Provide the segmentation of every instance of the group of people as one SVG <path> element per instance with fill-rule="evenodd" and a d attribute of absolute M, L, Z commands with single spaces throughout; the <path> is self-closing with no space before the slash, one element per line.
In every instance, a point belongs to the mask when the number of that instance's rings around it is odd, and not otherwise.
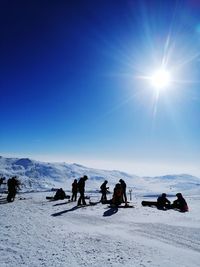
<path fill-rule="evenodd" d="M 120 182 L 115 185 L 113 196 L 111 200 L 107 200 L 107 195 L 109 187 L 107 187 L 108 182 L 109 181 L 105 180 L 100 187 L 101 197 L 101 198 L 100 202 L 104 204 L 108 203 L 112 203 L 116 205 L 121 205 L 119 204 L 123 203 L 127 204 L 126 188 L 126 184 L 123 179 L 121 179 L 118 181 Z M 72 184 L 72 192 L 71 201 L 77 201 L 77 194 L 79 193 L 80 195 L 78 199 L 77 205 L 79 206 L 82 205 L 86 205 L 85 196 L 85 182 L 87 181 L 88 177 L 85 175 L 79 179 L 79 181 L 78 182 L 75 178 Z"/>
<path fill-rule="evenodd" d="M 125 202 L 125 206 L 129 205 L 128 204 L 126 192 L 126 184 L 124 180 L 120 178 L 119 182 L 115 185 L 112 197 L 109 201 L 107 198 L 107 195 L 109 187 L 107 186 L 108 182 L 106 179 L 100 186 L 101 198 L 100 202 L 103 204 L 112 204 L 118 206 Z M 158 197 L 157 202 L 157 208 L 160 209 L 177 209 L 181 211 L 181 212 L 185 212 L 188 211 L 188 206 L 186 201 L 183 197 L 181 193 L 177 193 L 176 195 L 177 199 L 171 203 L 167 198 L 167 196 L 164 192 L 162 195 Z M 82 205 L 86 205 L 84 192 L 85 194 L 85 183 L 88 178 L 85 174 L 78 182 L 76 178 L 72 184 L 72 195 L 71 199 L 72 201 L 76 201 L 78 192 L 80 193 L 80 197 L 79 197 L 77 205 L 79 206 Z"/>
<path fill-rule="evenodd" d="M 107 200 L 107 193 L 109 193 L 107 185 L 108 181 L 106 179 L 100 187 L 101 193 L 102 193 L 101 200 L 101 201 L 103 204 L 110 203 L 118 206 L 119 205 L 123 203 L 125 203 L 126 206 L 127 204 L 126 188 L 126 184 L 124 180 L 120 178 L 119 183 L 116 184 L 114 190 L 113 195 L 111 200 Z"/>
<path fill-rule="evenodd" d="M 72 192 L 71 201 L 77 201 L 77 196 L 78 192 L 80 193 L 80 197 L 79 197 L 77 205 L 86 205 L 85 196 L 85 181 L 89 178 L 85 175 L 79 179 L 79 181 L 78 182 L 75 178 L 72 184 Z M 68 198 L 65 193 L 63 189 L 61 188 L 57 190 L 55 196 L 54 195 L 54 200 L 62 199 L 67 198 Z"/>
<path fill-rule="evenodd" d="M 160 209 L 177 209 L 181 211 L 182 212 L 187 212 L 189 210 L 188 207 L 186 200 L 183 197 L 181 193 L 177 193 L 176 195 L 177 199 L 171 203 L 167 198 L 167 197 L 166 193 L 162 193 L 162 195 L 157 198 L 157 208 Z"/>
<path fill-rule="evenodd" d="M 107 198 L 107 194 L 111 192 L 108 191 L 109 187 L 107 186 L 108 182 L 106 179 L 100 186 L 101 198 L 100 202 L 103 204 L 112 204 L 118 206 L 123 203 L 125 203 L 125 207 L 127 205 L 126 184 L 124 180 L 120 179 L 118 183 L 115 185 L 112 197 L 109 201 Z M 183 212 L 188 211 L 188 206 L 186 201 L 183 197 L 181 193 L 176 194 L 177 199 L 171 203 L 167 197 L 166 193 L 162 193 L 157 199 L 156 205 L 158 209 L 177 209 Z M 80 195 L 78 199 L 77 206 L 86 205 L 85 196 L 85 183 L 88 179 L 88 176 L 85 175 L 79 179 L 79 181 L 75 178 L 72 184 L 72 192 L 71 201 L 77 201 L 77 194 L 79 193 Z M 20 182 L 15 175 L 12 178 L 8 179 L 7 184 L 8 190 L 7 201 L 10 202 L 14 201 L 17 192 L 20 188 Z M 67 198 L 66 194 L 62 188 L 57 190 L 53 200 L 63 199 Z M 5 179 L 3 177 L 0 182 L 3 183 Z M 151 202 L 148 203 L 151 204 Z"/>

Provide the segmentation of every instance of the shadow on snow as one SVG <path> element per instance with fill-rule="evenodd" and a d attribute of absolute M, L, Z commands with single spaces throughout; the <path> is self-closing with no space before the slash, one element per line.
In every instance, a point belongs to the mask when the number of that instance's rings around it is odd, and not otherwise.
<path fill-rule="evenodd" d="M 59 216 L 65 213 L 77 210 L 78 209 L 82 207 L 80 206 L 74 206 L 73 208 L 59 212 L 55 213 L 50 216 L 54 216 L 53 217 Z"/>
<path fill-rule="evenodd" d="M 105 217 L 114 215 L 115 214 L 118 212 L 118 207 L 112 207 L 110 208 L 104 212 L 103 216 Z"/>
<path fill-rule="evenodd" d="M 7 198 L 0 198 L 0 205 L 3 204 L 7 204 L 8 203 Z"/>
<path fill-rule="evenodd" d="M 69 202 L 58 203 L 53 205 L 53 206 L 57 206 L 64 205 L 71 203 L 71 201 L 67 201 Z"/>

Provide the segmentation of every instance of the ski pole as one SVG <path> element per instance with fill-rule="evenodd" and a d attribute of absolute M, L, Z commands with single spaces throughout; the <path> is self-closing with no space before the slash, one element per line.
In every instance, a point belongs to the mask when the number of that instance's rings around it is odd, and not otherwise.
<path fill-rule="evenodd" d="M 132 189 L 129 190 L 130 196 L 130 202 L 132 199 Z"/>

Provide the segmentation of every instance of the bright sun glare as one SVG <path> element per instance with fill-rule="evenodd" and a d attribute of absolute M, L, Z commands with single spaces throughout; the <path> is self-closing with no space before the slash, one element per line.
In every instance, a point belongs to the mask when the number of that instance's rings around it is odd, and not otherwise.
<path fill-rule="evenodd" d="M 152 75 L 150 79 L 151 81 L 152 86 L 156 89 L 160 90 L 168 88 L 170 84 L 171 79 L 170 78 L 170 73 L 166 70 L 161 69 L 159 70 L 158 70 Z"/>

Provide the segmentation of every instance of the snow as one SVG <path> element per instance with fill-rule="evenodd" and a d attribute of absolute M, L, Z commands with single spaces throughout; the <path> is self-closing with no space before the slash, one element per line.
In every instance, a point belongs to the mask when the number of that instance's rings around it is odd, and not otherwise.
<path fill-rule="evenodd" d="M 168 267 L 179 266 L 190 267 L 199 266 L 200 250 L 200 216 L 199 211 L 200 197 L 196 196 L 192 196 L 187 198 L 190 209 L 189 213 L 181 213 L 173 210 L 161 211 L 153 208 L 143 207 L 140 205 L 142 198 L 138 197 L 134 197 L 133 201 L 135 208 L 125 209 L 119 209 L 115 212 L 106 205 L 99 203 L 96 205 L 77 208 L 75 202 L 67 203 L 67 200 L 53 201 L 49 201 L 44 198 L 49 193 L 43 192 L 38 193 L 25 193 L 17 196 L 16 202 L 1 204 L 1 214 L 0 223 L 1 227 L 0 250 L 0 266 L 4 267 L 25 266 L 73 266 L 136 266 L 164 266 L 166 263 Z M 94 201 L 100 197 L 98 193 L 94 194 L 92 198 Z M 0 201 L 3 203 L 3 199 L 6 195 L 2 194 Z"/>
<path fill-rule="evenodd" d="M 59 178 L 55 184 L 63 185 L 63 188 L 68 189 L 68 195 L 73 177 L 69 172 L 73 170 L 73 175 L 90 174 L 89 179 L 86 183 L 86 193 L 94 202 L 100 200 L 100 195 L 96 190 L 103 179 L 111 177 L 111 185 L 115 183 L 126 174 L 116 171 L 111 172 L 91 169 L 76 164 L 68 165 L 64 163 L 60 164 L 39 163 L 34 161 L 25 160 L 20 162 L 19 159 L 10 159 L 0 158 L 0 173 L 8 176 L 16 172 L 23 173 L 22 177 L 27 184 L 12 203 L 7 203 L 5 193 L 0 193 L 0 225 L 1 229 L 0 240 L 0 267 L 7 267 L 21 266 L 30 267 L 46 266 L 64 267 L 68 266 L 75 267 L 93 266 L 98 267 L 102 266 L 117 267 L 161 267 L 165 266 L 172 267 L 199 267 L 200 251 L 200 217 L 199 208 L 200 204 L 199 185 L 199 178 L 188 175 L 177 175 L 162 177 L 141 177 L 126 175 L 127 191 L 132 188 L 132 202 L 135 208 L 123 209 L 112 209 L 100 203 L 93 206 L 77 207 L 75 202 L 67 202 L 67 200 L 53 201 L 46 200 L 46 195 L 51 196 L 56 192 L 27 192 L 32 188 L 28 186 L 28 179 L 35 181 L 33 188 L 38 191 L 45 188 L 45 181 L 49 187 L 53 184 L 54 168 L 61 170 Z M 155 200 L 157 192 L 171 192 L 170 201 L 175 199 L 174 194 L 180 190 L 187 200 L 190 212 L 182 213 L 172 210 L 162 211 L 155 208 L 141 207 L 141 200 Z M 31 177 L 26 176 L 26 171 L 39 164 L 40 168 L 48 169 L 49 178 L 45 176 Z M 62 171 L 67 169 L 68 176 L 61 178 Z M 21 168 L 16 170 L 12 167 L 17 166 Z M 20 165 L 14 164 L 17 160 Z M 32 175 L 36 169 L 32 169 Z"/>

